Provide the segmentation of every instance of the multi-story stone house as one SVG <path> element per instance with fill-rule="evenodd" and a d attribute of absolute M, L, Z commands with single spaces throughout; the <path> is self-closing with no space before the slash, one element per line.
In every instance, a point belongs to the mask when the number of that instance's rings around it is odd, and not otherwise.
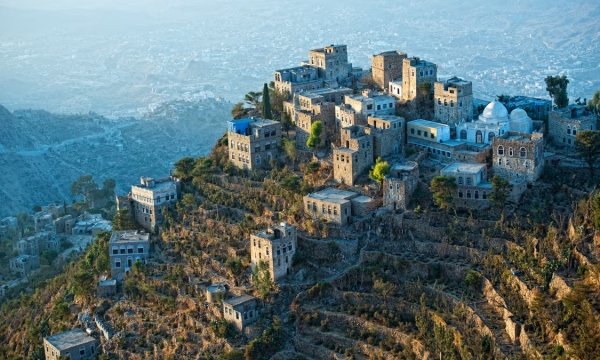
<path fill-rule="evenodd" d="M 111 274 L 112 278 L 121 281 L 124 274 L 131 270 L 134 262 L 139 261 L 144 263 L 148 260 L 150 246 L 149 233 L 140 232 L 135 230 L 128 230 L 126 231 L 116 231 L 112 233 L 109 243 L 109 255 L 111 266 Z"/>
<path fill-rule="evenodd" d="M 325 86 L 323 80 L 319 75 L 319 70 L 315 67 L 306 65 L 286 69 L 276 70 L 274 76 L 275 89 L 283 93 L 294 94 L 303 91 L 307 91 L 321 89 Z"/>
<path fill-rule="evenodd" d="M 383 115 L 381 116 L 369 117 L 365 132 L 372 135 L 373 139 L 373 155 L 376 160 L 379 156 L 383 158 L 389 156 L 402 153 L 404 146 L 404 127 L 405 119 L 394 115 Z"/>
<path fill-rule="evenodd" d="M 408 161 L 404 163 L 393 164 L 390 169 L 390 173 L 383 179 L 383 206 L 391 206 L 397 210 L 406 210 L 411 200 L 412 196 L 418 185 L 419 177 L 419 165 L 415 162 Z"/>
<path fill-rule="evenodd" d="M 379 86 L 381 90 L 388 90 L 389 84 L 392 81 L 398 78 L 402 77 L 403 60 L 407 58 L 407 54 L 396 50 L 397 51 L 388 51 L 372 56 L 372 76 L 375 83 Z"/>
<path fill-rule="evenodd" d="M 534 182 L 541 176 L 544 164 L 544 147 L 543 134 L 535 132 L 531 134 L 512 132 L 508 132 L 502 136 L 494 138 L 492 146 L 493 158 L 493 173 L 507 179 L 525 179 L 529 182 Z"/>
<path fill-rule="evenodd" d="M 472 82 L 455 77 L 443 82 L 436 82 L 434 85 L 434 112 L 435 120 L 444 124 L 453 125 L 463 122 L 469 122 L 473 120 L 473 103 Z"/>
<path fill-rule="evenodd" d="M 348 62 L 347 45 L 331 45 L 322 48 L 310 50 L 308 64 L 317 68 L 319 72 L 319 77 L 331 84 L 337 82 L 337 84 L 345 85 L 350 80 L 349 75 L 351 71 L 351 66 Z M 333 88 L 338 86 L 329 86 Z"/>
<path fill-rule="evenodd" d="M 413 57 L 409 58 L 403 59 L 402 78 L 393 82 L 401 84 L 401 89 L 402 97 L 399 99 L 407 101 L 415 99 L 420 93 L 418 86 L 424 82 L 429 82 L 432 86 L 437 80 L 437 65 L 433 63 L 423 60 L 417 57 Z M 392 91 L 393 96 L 397 95 Z M 397 84 L 396 86 L 396 92 L 397 90 Z"/>
<path fill-rule="evenodd" d="M 487 169 L 487 165 L 480 163 L 466 163 L 454 162 L 444 168 L 440 172 L 442 176 L 451 176 L 455 178 L 457 186 L 456 192 L 453 196 L 457 203 L 470 208 L 478 208 L 487 206 L 488 196 L 492 191 L 492 185 L 488 182 Z"/>
<path fill-rule="evenodd" d="M 156 179 L 148 177 L 141 177 L 139 185 L 132 185 L 130 193 L 126 196 L 116 196 L 117 210 L 127 209 L 136 222 L 149 232 L 156 233 L 159 226 L 164 220 L 163 208 L 170 209 L 175 206 L 175 202 L 179 199 L 181 188 L 180 180 L 172 176 L 161 179 Z"/>
<path fill-rule="evenodd" d="M 373 156 L 373 136 L 365 132 L 365 127 L 361 126 L 351 126 L 342 129 L 340 138 L 341 146 L 333 149 L 333 163 L 334 179 L 340 183 L 353 185 L 357 177 L 374 163 Z"/>
<path fill-rule="evenodd" d="M 21 255 L 14 258 L 10 259 L 10 269 L 15 272 L 21 275 L 21 276 L 25 276 L 31 272 L 40 269 L 40 264 L 39 259 L 37 255 Z"/>
<path fill-rule="evenodd" d="M 374 105 L 375 116 L 391 115 L 395 115 L 395 98 L 389 95 L 382 93 L 367 90 L 363 92 L 363 96 L 373 99 Z"/>
<path fill-rule="evenodd" d="M 251 235 L 250 242 L 251 263 L 253 268 L 258 265 L 261 261 L 268 264 L 271 277 L 275 283 L 284 276 L 291 274 L 292 270 L 292 259 L 296 251 L 297 243 L 296 227 L 285 223 L 281 223 L 259 232 Z"/>
<path fill-rule="evenodd" d="M 257 320 L 259 314 L 258 311 L 256 298 L 248 295 L 242 295 L 227 300 L 223 300 L 223 306 L 224 318 L 225 320 L 234 324 L 238 330 L 242 331 L 247 326 L 253 323 Z"/>
<path fill-rule="evenodd" d="M 321 219 L 334 224 L 341 225 L 345 225 L 349 222 L 352 215 L 352 206 L 351 199 L 358 197 L 359 195 L 353 192 L 340 190 L 333 188 L 329 188 L 304 196 L 304 201 L 305 213 L 316 219 Z"/>
<path fill-rule="evenodd" d="M 282 135 L 282 130 L 281 123 L 276 121 L 258 118 L 247 118 L 243 119 L 228 121 L 229 158 L 236 167 L 249 170 L 265 168 L 271 159 L 278 159 L 279 155 L 278 145 Z"/>
<path fill-rule="evenodd" d="M 326 100 L 326 96 L 309 92 L 303 92 L 294 97 L 297 104 L 294 108 L 294 118 L 296 126 L 296 144 L 299 149 L 305 150 L 309 150 L 306 142 L 310 136 L 312 124 L 320 120 L 324 128 L 321 136 L 322 144 L 329 147 L 335 135 L 335 102 L 330 102 Z M 327 94 L 327 99 L 331 100 L 335 100 L 335 92 L 332 94 Z"/>
<path fill-rule="evenodd" d="M 554 142 L 569 147 L 574 147 L 576 136 L 578 132 L 585 130 L 598 130 L 598 116 L 586 110 L 585 106 L 577 105 L 570 105 L 565 108 L 549 112 L 548 126 L 549 126 L 548 132 Z"/>
<path fill-rule="evenodd" d="M 72 360 L 76 360 L 93 358 L 98 351 L 99 341 L 96 339 L 88 335 L 80 329 L 74 329 L 69 331 L 54 335 L 44 338 L 44 344 L 45 360 L 57 360 L 67 358 Z"/>

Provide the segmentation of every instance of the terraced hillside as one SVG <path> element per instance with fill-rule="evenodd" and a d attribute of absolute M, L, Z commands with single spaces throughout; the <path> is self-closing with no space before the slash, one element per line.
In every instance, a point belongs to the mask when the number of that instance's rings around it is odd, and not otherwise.
<path fill-rule="evenodd" d="M 107 270 L 101 260 L 107 251 L 106 234 L 100 236 L 83 259 L 66 267 L 66 273 L 47 283 L 35 284 L 33 292 L 5 303 L 0 314 L 0 358 L 37 358 L 43 336 L 84 324 L 75 314 L 96 313 L 117 335 L 110 340 L 102 339 L 102 358 L 161 359 L 526 359 L 596 359 L 600 351 L 600 280 L 598 223 L 600 196 L 589 190 L 590 180 L 584 172 L 554 168 L 526 192 L 520 203 L 481 212 L 441 211 L 434 206 L 427 186 L 437 164 L 421 161 L 423 177 L 410 210 L 400 213 L 381 208 L 365 217 L 354 217 L 350 225 L 339 227 L 312 219 L 303 211 L 302 196 L 326 185 L 329 171 L 323 162 L 319 171 L 302 163 L 295 172 L 279 163 L 269 172 L 240 173 L 227 161 L 227 139 L 219 140 L 209 157 L 184 160 L 176 164 L 177 175 L 183 179 L 184 198 L 167 217 L 166 225 L 152 241 L 151 261 L 134 269 L 122 287 L 122 294 L 105 300 L 95 299 L 95 280 Z M 249 268 L 249 235 L 281 220 L 298 227 L 298 247 L 293 262 L 294 273 L 276 285 Z M 221 303 L 207 303 L 206 286 L 219 281 L 227 283 L 230 295 L 250 294 L 259 297 L 260 319 L 240 333 L 222 321 Z M 377 184 L 365 182 L 352 190 L 375 197 L 379 196 Z"/>

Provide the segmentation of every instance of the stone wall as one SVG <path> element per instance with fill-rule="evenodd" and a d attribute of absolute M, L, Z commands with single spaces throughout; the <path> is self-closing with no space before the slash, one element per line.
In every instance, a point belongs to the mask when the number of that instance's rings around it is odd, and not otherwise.
<path fill-rule="evenodd" d="M 373 80 L 377 83 L 380 88 L 384 90 L 388 89 L 389 82 L 401 77 L 402 76 L 403 60 L 408 57 L 406 54 L 399 51 L 389 51 L 373 56 L 372 59 L 372 72 Z"/>
<path fill-rule="evenodd" d="M 536 181 L 541 175 L 544 164 L 543 158 L 544 154 L 543 138 L 543 134 L 535 133 L 530 135 L 510 132 L 508 134 L 509 138 L 495 137 L 492 142 L 493 162 L 493 173 L 506 179 L 515 178 L 524 178 L 531 182 Z M 520 135 L 522 139 L 510 139 L 511 135 Z"/>
<path fill-rule="evenodd" d="M 459 84 L 453 84 L 452 79 L 445 83 L 437 82 L 434 85 L 434 116 L 436 121 L 446 124 L 456 124 L 465 121 L 473 121 L 473 106 L 472 83 L 463 81 Z"/>
<path fill-rule="evenodd" d="M 575 110 L 576 112 L 583 113 L 579 116 L 572 116 L 571 112 L 568 108 L 563 110 L 552 111 L 549 113 L 548 122 L 549 127 L 548 132 L 553 141 L 557 144 L 569 147 L 574 147 L 576 133 L 580 131 L 592 129 L 594 130 L 598 130 L 598 117 L 594 114 L 588 114 L 584 112 Z M 573 134 L 573 129 L 576 129 L 575 134 Z"/>

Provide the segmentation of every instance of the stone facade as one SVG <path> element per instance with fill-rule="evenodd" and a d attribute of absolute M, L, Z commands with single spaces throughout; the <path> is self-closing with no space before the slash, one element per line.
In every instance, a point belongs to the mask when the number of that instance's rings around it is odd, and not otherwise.
<path fill-rule="evenodd" d="M 333 155 L 334 179 L 340 183 L 353 185 L 358 176 L 373 164 L 373 136 L 365 132 L 365 127 L 358 126 L 347 127 L 342 129 L 340 140 L 341 146 L 333 149 Z"/>
<path fill-rule="evenodd" d="M 338 190 L 334 188 L 328 188 L 321 191 L 304 196 L 304 203 L 305 213 L 316 219 L 321 219 L 339 225 L 346 225 L 349 221 L 352 214 L 352 206 L 351 199 L 358 197 L 358 194 L 353 192 Z"/>
<path fill-rule="evenodd" d="M 335 103 L 331 103 L 320 103 L 312 106 L 311 111 L 299 110 L 295 110 L 296 138 L 296 145 L 300 150 L 310 151 L 306 143 L 310 135 L 312 124 L 320 120 L 323 126 L 323 131 L 321 137 L 321 145 L 330 146 L 334 139 L 336 133 L 335 110 Z"/>
<path fill-rule="evenodd" d="M 164 221 L 163 208 L 169 209 L 173 208 L 180 195 L 181 184 L 179 179 L 171 177 L 160 179 L 156 179 L 148 177 L 140 177 L 140 185 L 132 185 L 130 193 L 126 196 L 117 196 L 116 200 L 117 210 L 127 209 L 136 222 L 150 233 L 157 233 L 159 225 Z"/>
<path fill-rule="evenodd" d="M 549 126 L 548 133 L 556 144 L 560 144 L 569 147 L 574 147 L 575 139 L 578 132 L 585 130 L 598 130 L 598 116 L 587 111 L 584 106 L 574 105 L 569 105 L 568 107 L 550 112 L 548 124 Z"/>
<path fill-rule="evenodd" d="M 379 156 L 383 158 L 389 156 L 402 153 L 404 146 L 404 126 L 405 120 L 404 118 L 392 115 L 382 115 L 384 116 L 369 117 L 367 127 L 365 128 L 365 132 L 373 136 L 373 155 L 376 160 Z"/>
<path fill-rule="evenodd" d="M 117 284 L 116 280 L 112 279 L 101 278 L 99 281 L 97 288 L 97 297 L 100 298 L 104 298 L 116 295 L 117 291 Z"/>
<path fill-rule="evenodd" d="M 381 203 L 375 200 L 370 197 L 362 195 L 351 199 L 351 211 L 353 216 L 363 217 L 368 215 L 372 212 L 378 207 L 379 207 Z"/>
<path fill-rule="evenodd" d="M 89 336 L 83 331 L 80 329 L 75 329 L 44 338 L 44 342 L 45 360 L 57 360 L 62 356 L 72 360 L 76 360 L 92 358 L 98 352 L 99 341 Z"/>
<path fill-rule="evenodd" d="M 320 77 L 327 81 L 337 81 L 338 83 L 345 84 L 348 80 L 351 67 L 348 62 L 347 45 L 331 45 L 323 48 L 315 49 L 309 51 L 309 62 L 310 66 L 316 67 Z"/>
<path fill-rule="evenodd" d="M 506 179 L 523 178 L 530 182 L 536 181 L 541 175 L 544 164 L 544 149 L 543 134 L 539 133 L 527 134 L 521 133 L 509 132 L 501 136 L 493 139 L 493 173 Z"/>
<path fill-rule="evenodd" d="M 399 51 L 386 51 L 372 57 L 372 76 L 374 80 L 382 90 L 387 90 L 390 82 L 402 76 L 403 60 L 407 58 L 407 54 Z"/>
<path fill-rule="evenodd" d="M 453 196 L 456 204 L 470 208 L 481 208 L 489 206 L 488 196 L 492 191 L 492 185 L 488 182 L 487 165 L 479 163 L 464 163 L 454 162 L 449 165 L 440 171 L 441 176 L 453 176 L 456 180 L 457 187 L 456 192 Z"/>
<path fill-rule="evenodd" d="M 272 280 L 276 282 L 283 277 L 292 273 L 292 259 L 296 251 L 297 243 L 296 227 L 281 223 L 282 224 L 272 226 L 267 230 L 251 235 L 250 242 L 251 263 L 253 268 L 261 261 L 266 262 L 269 266 Z"/>
<path fill-rule="evenodd" d="M 274 76 L 275 89 L 283 93 L 294 94 L 302 91 L 306 91 L 320 89 L 324 87 L 323 79 L 320 78 L 318 68 L 311 66 L 306 65 L 287 69 L 276 70 Z"/>
<path fill-rule="evenodd" d="M 468 122 L 473 120 L 473 104 L 472 83 L 455 77 L 443 82 L 436 82 L 434 85 L 434 112 L 435 120 L 442 123 L 451 125 L 466 121 Z"/>
<path fill-rule="evenodd" d="M 234 324 L 238 330 L 242 331 L 247 326 L 253 323 L 257 320 L 259 314 L 257 308 L 257 303 L 256 298 L 248 295 L 243 295 L 231 299 L 223 300 L 223 305 L 224 319 Z"/>
<path fill-rule="evenodd" d="M 31 272 L 40 269 L 40 264 L 39 259 L 37 255 L 22 255 L 17 257 L 10 259 L 10 267 L 11 271 L 15 272 L 21 275 L 21 276 L 25 276 Z"/>
<path fill-rule="evenodd" d="M 150 244 L 149 238 L 149 234 L 133 230 L 126 231 L 116 231 L 112 233 L 109 243 L 109 255 L 111 266 L 111 274 L 112 278 L 121 281 L 124 274 L 130 270 L 135 261 L 140 261 L 144 263 L 148 260 Z"/>
<path fill-rule="evenodd" d="M 266 167 L 271 159 L 277 159 L 279 155 L 278 145 L 282 135 L 282 130 L 281 123 L 276 121 L 257 118 L 248 118 L 244 119 L 228 121 L 229 158 L 235 166 L 241 169 L 260 169 Z"/>
<path fill-rule="evenodd" d="M 410 58 L 403 59 L 402 78 L 402 97 L 401 99 L 406 101 L 415 99 L 419 93 L 418 85 L 424 82 L 428 82 L 433 85 L 437 80 L 437 65 L 433 63 L 422 60 L 417 57 L 412 57 Z"/>
<path fill-rule="evenodd" d="M 391 166 L 390 173 L 384 178 L 383 185 L 383 206 L 391 206 L 397 210 L 406 210 L 411 200 L 412 196 L 418 185 L 419 177 L 419 166 L 417 162 L 408 162 L 400 164 L 394 164 Z"/>

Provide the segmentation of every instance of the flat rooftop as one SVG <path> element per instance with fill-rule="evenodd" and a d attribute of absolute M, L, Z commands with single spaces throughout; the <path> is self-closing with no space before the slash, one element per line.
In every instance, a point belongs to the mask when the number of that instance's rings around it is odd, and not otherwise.
<path fill-rule="evenodd" d="M 333 150 L 346 153 L 351 154 L 355 153 L 356 151 L 357 150 L 353 150 L 343 147 L 338 147 L 340 148 L 336 148 Z"/>
<path fill-rule="evenodd" d="M 250 301 L 255 301 L 255 298 L 251 296 L 247 295 L 242 295 L 237 297 L 226 300 L 223 300 L 223 303 L 228 304 L 234 307 L 238 306 Z"/>
<path fill-rule="evenodd" d="M 468 163 L 454 162 L 442 169 L 442 172 L 457 172 L 472 173 L 476 173 L 480 171 L 481 170 L 486 168 L 486 164 L 478 163 Z"/>
<path fill-rule="evenodd" d="M 145 185 L 139 184 L 132 185 L 132 187 L 141 188 L 139 189 L 157 190 L 161 190 L 166 189 L 172 186 L 177 182 L 171 179 L 164 179 L 162 180 L 155 180 L 154 186 L 150 187 Z"/>
<path fill-rule="evenodd" d="M 519 135 L 510 135 L 505 139 L 510 140 L 524 142 L 531 142 L 531 139 L 528 137 L 523 136 Z"/>
<path fill-rule="evenodd" d="M 418 167 L 418 164 L 414 163 L 410 164 L 411 163 L 405 163 L 401 164 L 395 163 L 397 164 L 393 164 L 391 170 L 400 171 L 404 170 L 409 171 L 413 170 Z"/>
<path fill-rule="evenodd" d="M 340 203 L 338 204 L 344 203 L 357 196 L 359 194 L 349 191 L 339 190 L 335 188 L 328 188 L 306 196 L 312 199 L 330 202 L 335 203 Z"/>
<path fill-rule="evenodd" d="M 371 116 L 368 118 L 374 118 L 372 119 L 387 121 L 389 122 L 398 121 L 404 120 L 404 118 L 394 115 L 377 115 L 375 116 Z"/>
<path fill-rule="evenodd" d="M 372 98 L 365 97 L 361 95 L 345 95 L 349 98 L 353 100 L 361 102 L 365 102 L 371 99 Z"/>
<path fill-rule="evenodd" d="M 279 124 L 279 122 L 273 120 L 258 118 L 260 119 L 255 119 L 254 121 L 249 123 L 250 127 L 256 128 L 260 128 L 265 126 L 269 126 L 277 124 Z"/>
<path fill-rule="evenodd" d="M 362 195 L 351 199 L 352 202 L 368 203 L 372 201 L 373 201 L 373 199 L 367 196 Z"/>
<path fill-rule="evenodd" d="M 421 119 L 416 119 L 418 120 L 409 121 L 408 124 L 416 125 L 421 126 L 439 129 L 440 128 L 449 128 L 449 126 L 445 124 L 435 122 L 427 120 Z"/>
<path fill-rule="evenodd" d="M 324 88 L 306 91 L 305 93 L 309 92 L 314 94 L 321 95 L 335 93 L 345 93 L 347 92 L 352 93 L 353 91 L 352 89 L 345 87 L 340 87 L 336 89 L 332 88 Z"/>
<path fill-rule="evenodd" d="M 149 241 L 149 234 L 144 232 L 140 232 L 136 230 L 128 230 L 126 231 L 119 231 L 113 232 L 112 237 L 111 235 L 110 243 L 124 243 L 132 241 Z"/>
<path fill-rule="evenodd" d="M 89 336 L 83 331 L 79 329 L 73 329 L 73 330 L 47 337 L 46 336 L 46 340 L 51 344 L 58 350 L 65 350 L 85 344 L 96 340 Z"/>
<path fill-rule="evenodd" d="M 453 77 L 455 78 L 451 78 L 445 81 L 444 84 L 449 86 L 456 85 L 464 85 L 470 83 L 470 81 L 467 81 L 461 78 Z"/>

